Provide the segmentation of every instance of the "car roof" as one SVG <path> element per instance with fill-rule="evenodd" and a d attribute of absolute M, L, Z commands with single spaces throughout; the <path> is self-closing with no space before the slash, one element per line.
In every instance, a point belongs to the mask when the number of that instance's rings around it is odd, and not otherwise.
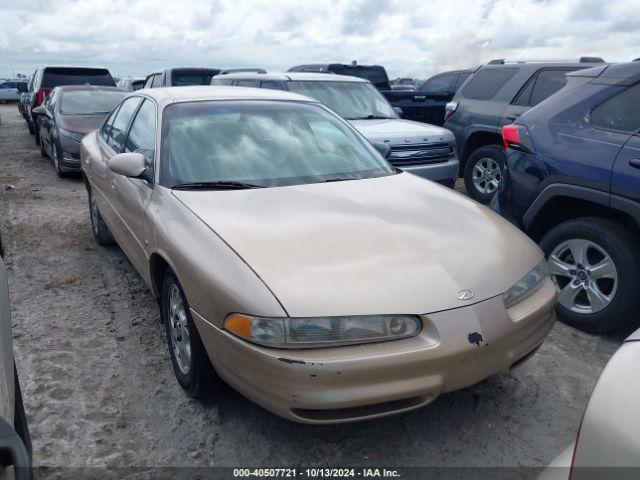
<path fill-rule="evenodd" d="M 181 87 L 165 87 L 159 88 L 141 89 L 134 92 L 129 92 L 129 96 L 144 95 L 153 99 L 162 107 L 169 104 L 195 101 L 218 100 L 268 100 L 291 101 L 301 101 L 318 103 L 316 100 L 297 94 L 286 91 L 279 90 L 225 86 L 185 86 Z"/>
<path fill-rule="evenodd" d="M 106 67 L 102 66 L 79 65 L 78 65 L 43 65 L 37 68 L 43 70 L 50 68 L 63 69 L 90 69 L 97 70 L 95 69 L 104 70 L 110 70 Z"/>
<path fill-rule="evenodd" d="M 586 69 L 594 67 L 601 67 L 606 64 L 599 62 L 594 63 L 590 62 L 579 62 L 575 61 L 571 62 L 556 62 L 552 61 L 544 62 L 545 61 L 529 62 L 523 61 L 521 62 L 507 62 L 503 64 L 492 64 L 490 63 L 479 66 L 479 69 L 493 69 L 516 68 L 521 69 L 536 70 L 547 67 L 550 68 L 576 68 Z"/>
<path fill-rule="evenodd" d="M 71 91 L 92 91 L 101 90 L 127 92 L 129 91 L 115 87 L 108 86 L 86 85 L 65 85 L 63 86 L 57 86 L 53 88 L 57 89 L 62 92 Z"/>
<path fill-rule="evenodd" d="M 244 79 L 249 80 L 263 80 L 288 81 L 312 81 L 335 82 L 371 83 L 368 80 L 356 77 L 343 75 L 339 75 L 328 73 L 302 72 L 280 72 L 276 73 L 268 73 L 264 74 L 258 73 L 232 73 L 219 77 L 240 80 Z"/>

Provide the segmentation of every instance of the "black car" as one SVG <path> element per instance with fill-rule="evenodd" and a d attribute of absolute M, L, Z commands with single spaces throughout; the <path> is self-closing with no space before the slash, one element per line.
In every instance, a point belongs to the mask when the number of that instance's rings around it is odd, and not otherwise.
<path fill-rule="evenodd" d="M 73 172 L 80 172 L 80 142 L 85 134 L 99 127 L 107 116 L 121 101 L 128 92 L 124 90 L 111 87 L 97 87 L 96 86 L 67 86 L 54 88 L 43 105 L 35 108 L 33 113 L 38 120 L 41 156 L 50 158 L 58 176 Z"/>
<path fill-rule="evenodd" d="M 36 145 L 40 145 L 39 129 L 36 120 L 33 115 L 33 109 L 43 104 L 49 92 L 57 86 L 70 85 L 91 85 L 115 87 L 116 84 L 108 69 L 104 68 L 94 67 L 60 66 L 44 66 L 35 70 L 31 86 L 29 103 L 26 109 L 27 119 L 26 118 L 30 133 L 34 133 Z"/>
<path fill-rule="evenodd" d="M 385 67 L 378 65 L 360 65 L 354 62 L 351 64 L 341 64 L 337 63 L 327 64 L 306 64 L 293 67 L 287 71 L 292 72 L 332 73 L 332 74 L 351 76 L 361 78 L 368 80 L 380 90 L 391 90 L 390 82 Z"/>
<path fill-rule="evenodd" d="M 442 126 L 445 119 L 445 106 L 451 100 L 458 89 L 472 74 L 472 70 L 456 70 L 441 73 L 433 76 L 415 87 L 412 91 L 402 91 L 394 90 L 382 92 L 392 105 L 402 110 L 402 118 Z"/>
<path fill-rule="evenodd" d="M 559 90 L 566 84 L 566 73 L 604 64 L 603 60 L 592 58 L 584 58 L 579 62 L 509 62 L 502 60 L 495 60 L 486 65 L 480 66 L 456 93 L 452 101 L 447 104 L 444 127 L 452 131 L 456 137 L 460 161 L 460 169 L 459 176 L 464 178 L 466 188 L 469 195 L 480 202 L 488 203 L 494 195 L 500 185 L 505 158 L 501 135 L 501 127 L 511 123 L 522 114 Z"/>
<path fill-rule="evenodd" d="M 212 78 L 220 73 L 221 69 L 212 68 L 190 67 L 186 68 L 169 68 L 160 70 L 153 72 L 147 76 L 144 84 L 144 88 L 154 88 L 176 86 L 210 85 Z"/>
<path fill-rule="evenodd" d="M 507 156 L 504 180 L 498 195 L 491 202 L 492 207 L 521 228 L 539 243 L 547 256 L 551 277 L 558 288 L 558 312 L 564 321 L 585 331 L 600 332 L 638 323 L 640 306 L 640 64 L 636 62 L 595 68 L 567 74 L 568 83 L 560 92 L 518 118 L 514 124 L 502 127 Z"/>

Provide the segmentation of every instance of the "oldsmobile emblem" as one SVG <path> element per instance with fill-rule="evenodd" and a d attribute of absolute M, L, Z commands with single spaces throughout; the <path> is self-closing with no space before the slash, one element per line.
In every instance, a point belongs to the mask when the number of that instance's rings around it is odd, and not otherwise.
<path fill-rule="evenodd" d="M 472 290 L 462 290 L 457 293 L 457 299 L 462 300 L 469 300 L 473 298 L 474 294 Z"/>

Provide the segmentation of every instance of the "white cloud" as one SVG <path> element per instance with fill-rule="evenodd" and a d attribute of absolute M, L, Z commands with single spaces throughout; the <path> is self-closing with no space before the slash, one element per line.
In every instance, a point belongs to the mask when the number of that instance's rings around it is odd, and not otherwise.
<path fill-rule="evenodd" d="M 621 0 L 612 4 L 598 0 L 552 1 L 522 0 L 492 0 L 483 2 L 459 0 L 314 0 L 226 0 L 158 2 L 154 0 L 0 0 L 0 76 L 9 76 L 14 71 L 28 74 L 37 64 L 48 63 L 106 65 L 117 75 L 144 74 L 157 67 L 196 65 L 224 67 L 259 66 L 278 71 L 305 62 L 343 62 L 378 63 L 386 66 L 391 76 L 425 77 L 438 71 L 475 65 L 496 58 L 577 58 L 581 55 L 597 55 L 612 61 L 627 61 L 638 56 L 640 13 L 638 0 Z"/>

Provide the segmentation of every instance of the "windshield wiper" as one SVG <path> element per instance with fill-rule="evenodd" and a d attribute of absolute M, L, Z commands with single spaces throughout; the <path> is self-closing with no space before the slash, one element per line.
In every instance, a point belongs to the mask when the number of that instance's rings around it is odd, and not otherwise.
<path fill-rule="evenodd" d="M 171 189 L 184 190 L 210 189 L 213 190 L 232 190 L 243 189 L 264 188 L 263 186 L 259 185 L 235 181 L 212 181 L 208 182 L 195 182 L 183 183 L 172 186 Z"/>
<path fill-rule="evenodd" d="M 359 117 L 347 118 L 347 120 L 362 120 L 381 119 L 391 119 L 392 117 L 376 115 L 369 115 L 367 116 Z"/>

